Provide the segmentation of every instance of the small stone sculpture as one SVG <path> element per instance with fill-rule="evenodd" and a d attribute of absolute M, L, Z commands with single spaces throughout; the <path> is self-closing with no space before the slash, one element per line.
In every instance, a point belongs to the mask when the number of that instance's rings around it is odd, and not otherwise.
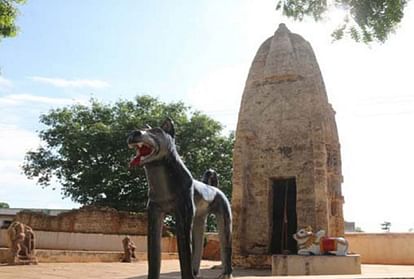
<path fill-rule="evenodd" d="M 10 225 L 8 229 L 8 233 L 10 241 L 10 254 L 11 252 L 10 264 L 37 264 L 37 260 L 35 256 L 35 248 L 34 233 L 32 228 L 20 222 L 16 221 Z"/>
<path fill-rule="evenodd" d="M 314 255 L 331 254 L 343 256 L 347 255 L 348 249 L 348 241 L 341 237 L 325 237 L 325 231 L 321 230 L 314 234 L 311 227 L 307 227 L 299 230 L 298 232 L 293 235 L 293 237 L 297 242 L 299 255 Z"/>
<path fill-rule="evenodd" d="M 123 246 L 124 250 L 124 254 L 122 260 L 122 262 L 132 262 L 132 259 L 136 259 L 135 252 L 136 247 L 134 243 L 130 238 L 129 236 L 126 236 L 122 241 Z"/>

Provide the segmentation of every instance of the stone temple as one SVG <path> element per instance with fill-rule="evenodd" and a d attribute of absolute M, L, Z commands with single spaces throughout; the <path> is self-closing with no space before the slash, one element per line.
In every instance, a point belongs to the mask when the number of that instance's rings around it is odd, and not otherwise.
<path fill-rule="evenodd" d="M 270 264 L 270 254 L 296 254 L 296 243 L 291 236 L 300 228 L 310 226 L 315 230 L 323 229 L 331 236 L 342 236 L 344 232 L 344 224 L 342 207 L 344 201 L 341 190 L 342 181 L 340 147 L 335 119 L 335 113 L 328 100 L 322 76 L 314 53 L 310 44 L 299 35 L 290 32 L 284 24 L 280 24 L 275 34 L 261 45 L 252 63 L 244 90 L 239 114 L 233 158 L 234 162 L 232 208 L 234 217 L 233 234 L 234 261 L 237 265 L 257 267 Z"/>

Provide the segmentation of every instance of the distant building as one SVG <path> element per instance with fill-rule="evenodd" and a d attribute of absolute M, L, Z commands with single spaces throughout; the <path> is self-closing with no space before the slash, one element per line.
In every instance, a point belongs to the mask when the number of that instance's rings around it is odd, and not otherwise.
<path fill-rule="evenodd" d="M 355 226 L 355 222 L 349 222 L 345 221 L 344 224 L 344 231 L 347 232 L 355 232 L 356 230 Z"/>
<path fill-rule="evenodd" d="M 0 229 L 4 229 L 8 228 L 15 218 L 17 214 L 18 213 L 22 211 L 26 211 L 42 213 L 52 216 L 56 216 L 61 213 L 69 211 L 68 209 L 43 209 L 35 208 L 37 209 L 31 208 L 0 208 Z"/>

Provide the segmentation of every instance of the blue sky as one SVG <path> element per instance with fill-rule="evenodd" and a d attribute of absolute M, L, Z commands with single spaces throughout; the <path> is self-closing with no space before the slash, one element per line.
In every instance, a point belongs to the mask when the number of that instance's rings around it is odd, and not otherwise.
<path fill-rule="evenodd" d="M 3 41 L 1 59 L 3 67 L 3 74 L 9 78 L 19 80 L 23 89 L 30 89 L 34 94 L 39 92 L 51 96 L 66 96 L 70 93 L 77 98 L 79 91 L 51 92 L 43 87 L 35 86 L 27 78 L 33 76 L 87 78 L 103 80 L 110 84 L 113 89 L 92 92 L 98 97 L 117 94 L 121 95 L 143 92 L 163 94 L 168 90 L 172 96 L 182 91 L 188 81 L 194 77 L 184 78 L 189 74 L 184 70 L 192 64 L 188 62 L 197 59 L 197 64 L 191 75 L 201 75 L 200 71 L 211 63 L 202 54 L 204 50 L 210 48 L 208 39 L 203 34 L 203 23 L 201 17 L 202 4 L 194 8 L 190 2 L 179 1 L 172 4 L 149 1 L 144 5 L 137 1 L 28 1 L 27 5 L 21 7 L 22 15 L 19 20 L 22 32 L 16 39 Z M 178 84 L 176 80 L 183 81 Z"/>
<path fill-rule="evenodd" d="M 58 190 L 43 189 L 22 175 L 20 168 L 25 152 L 38 146 L 36 131 L 41 128 L 37 118 L 49 109 L 84 101 L 92 97 L 108 102 L 121 98 L 131 98 L 138 94 L 149 94 L 165 101 L 182 101 L 222 122 L 228 130 L 235 130 L 240 101 L 250 64 L 260 44 L 274 32 L 281 21 L 286 22 L 291 31 L 300 34 L 312 44 L 321 68 L 330 101 L 335 108 L 342 150 L 345 205 L 345 219 L 354 221 L 366 231 L 377 231 L 384 220 L 392 221 L 391 231 L 406 231 L 414 226 L 414 219 L 408 214 L 414 210 L 413 196 L 412 167 L 414 133 L 411 128 L 414 120 L 414 95 L 412 82 L 414 14 L 414 6 L 410 2 L 401 28 L 383 45 L 364 46 L 346 40 L 332 44 L 329 35 L 333 27 L 329 20 L 316 24 L 311 22 L 295 23 L 280 17 L 274 10 L 275 0 L 253 1 L 248 0 L 160 1 L 97 1 L 29 0 L 22 8 L 18 23 L 22 31 L 16 38 L 1 40 L 0 45 L 0 178 L 0 201 L 8 202 L 12 207 L 72 208 L 78 206 L 67 199 L 62 200 Z M 336 22 L 341 14 L 331 13 L 329 19 Z"/>

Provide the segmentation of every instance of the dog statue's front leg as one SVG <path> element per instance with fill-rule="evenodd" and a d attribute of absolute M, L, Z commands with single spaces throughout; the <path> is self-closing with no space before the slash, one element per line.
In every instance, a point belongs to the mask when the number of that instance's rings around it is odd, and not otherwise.
<path fill-rule="evenodd" d="M 162 226 L 164 217 L 163 213 L 158 206 L 150 202 L 149 201 L 148 208 L 148 249 L 147 253 L 148 257 L 148 279 L 159 279 L 160 277 L 161 251 L 161 246 Z"/>
<path fill-rule="evenodd" d="M 176 221 L 177 237 L 179 257 L 180 261 L 181 273 L 182 279 L 195 279 L 192 268 L 192 249 L 191 232 L 194 215 L 194 205 L 192 199 L 188 198 L 178 203 L 178 207 L 176 211 Z"/>

